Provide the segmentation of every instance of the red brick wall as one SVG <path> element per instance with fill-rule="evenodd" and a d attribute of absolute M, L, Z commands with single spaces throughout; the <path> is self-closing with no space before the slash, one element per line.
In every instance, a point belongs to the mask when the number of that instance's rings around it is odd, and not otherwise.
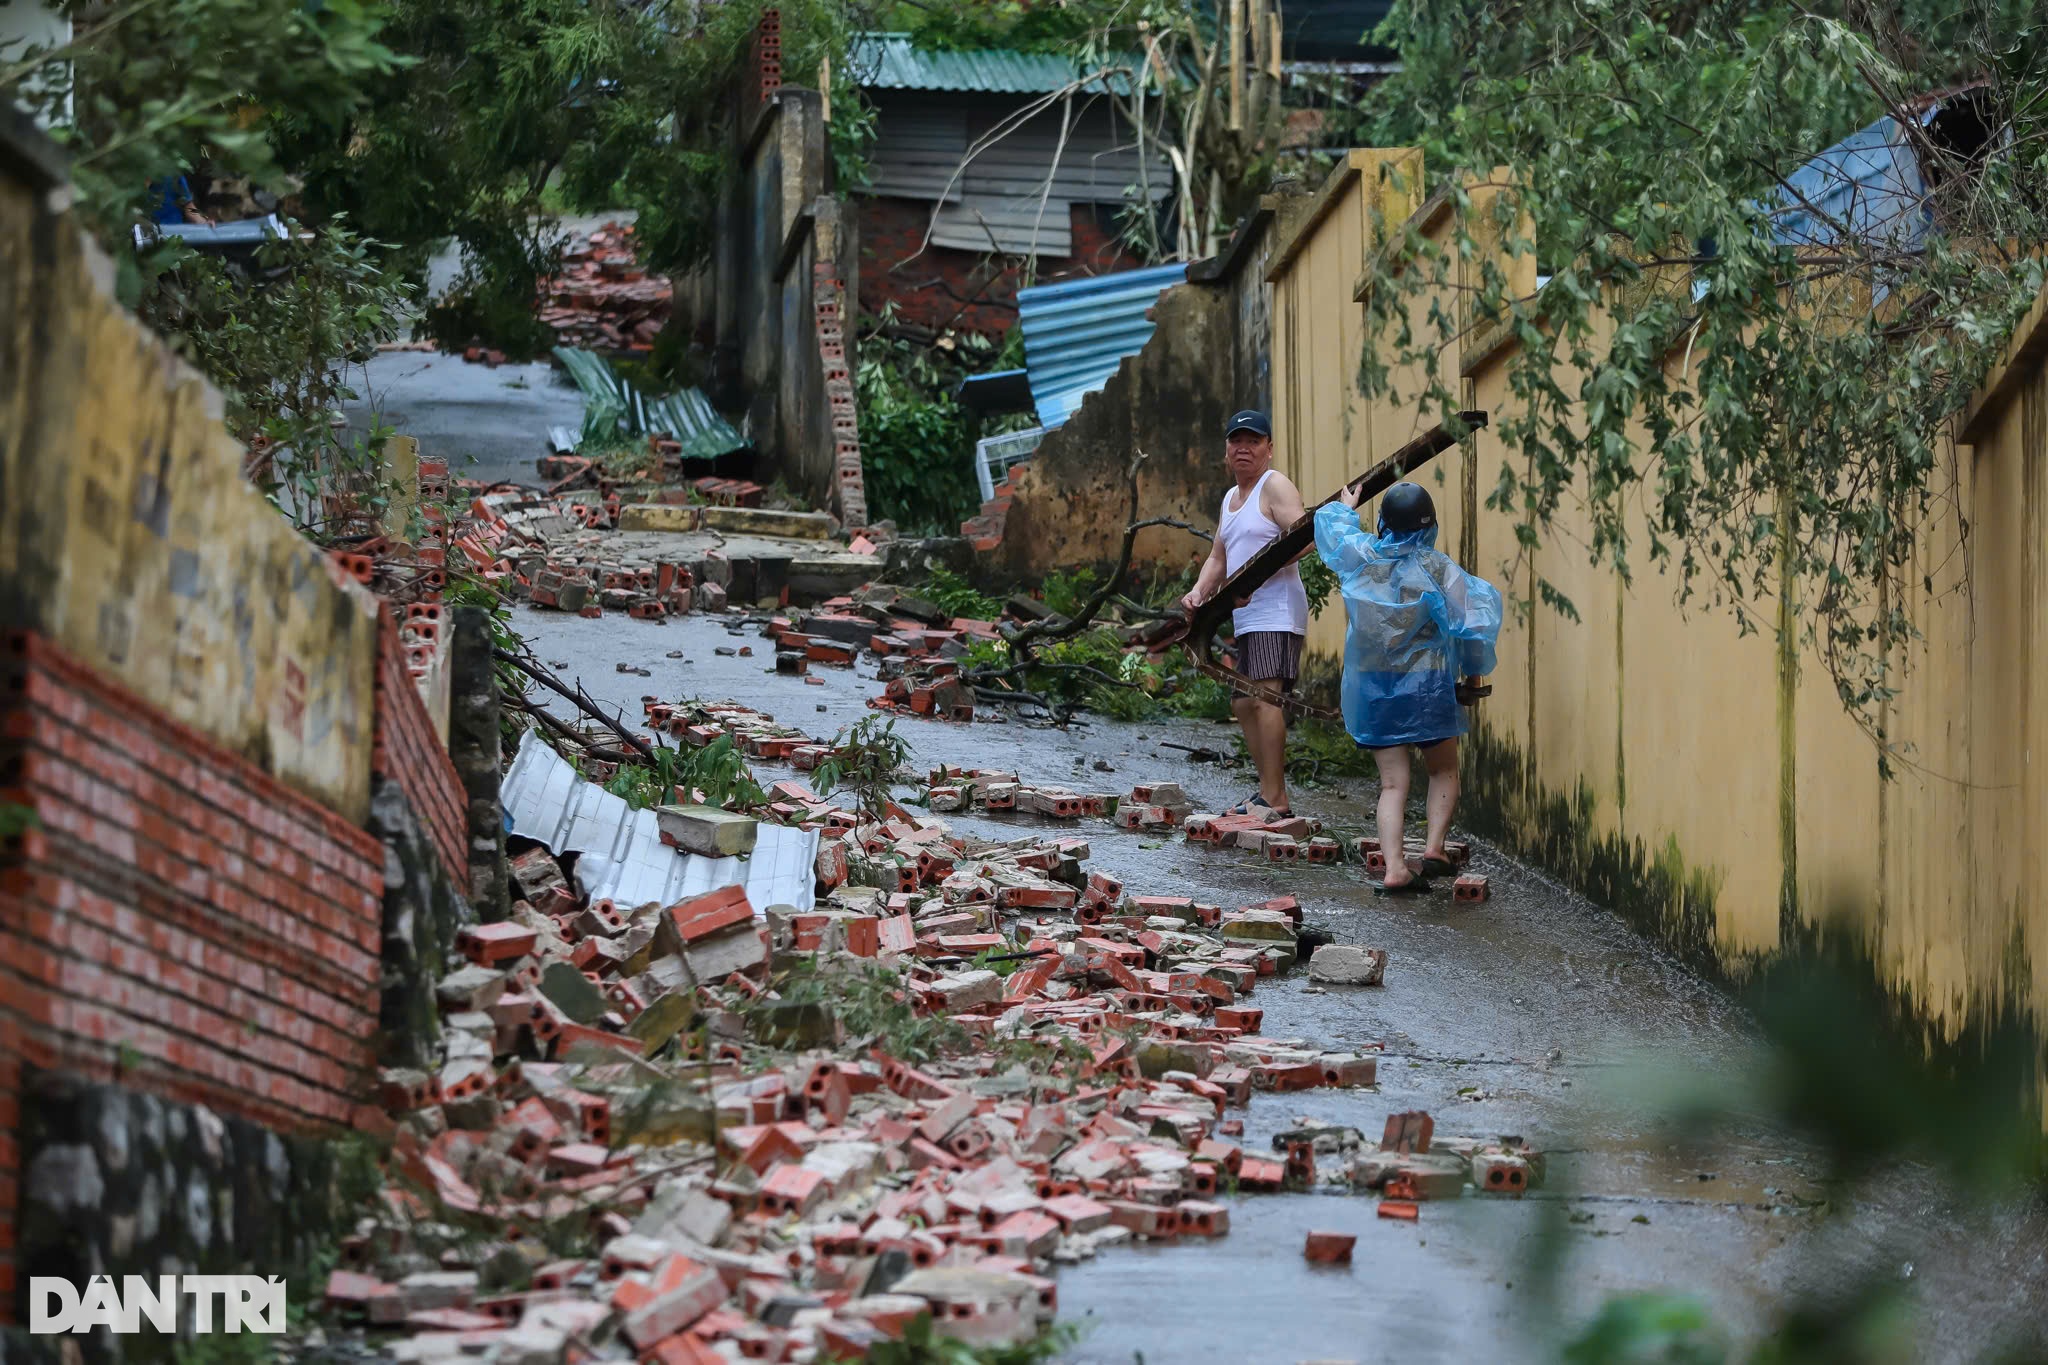
<path fill-rule="evenodd" d="M 998 335 L 1016 326 L 1015 293 L 1021 279 L 1021 259 L 935 246 L 915 255 L 928 227 L 932 203 L 871 195 L 858 196 L 859 291 L 862 314 L 878 313 L 885 303 L 895 302 L 898 319 L 936 329 L 949 328 Z M 1144 263 L 1123 249 L 1114 238 L 1112 209 L 1076 204 L 1071 208 L 1072 255 L 1041 258 L 1036 284 L 1138 268 Z"/>
<path fill-rule="evenodd" d="M 466 895 L 469 887 L 467 844 L 467 797 L 449 754 L 436 731 L 407 666 L 396 620 L 387 606 L 382 613 L 376 681 L 376 729 L 373 772 L 396 783 L 435 846 L 451 883 Z"/>
<path fill-rule="evenodd" d="M 34 825 L 0 842 L 0 1322 L 12 1313 L 21 1068 L 61 1067 L 288 1129 L 347 1122 L 369 1076 L 378 1011 L 384 852 L 377 840 L 87 668 L 36 633 L 0 636 L 0 804 L 32 809 Z"/>

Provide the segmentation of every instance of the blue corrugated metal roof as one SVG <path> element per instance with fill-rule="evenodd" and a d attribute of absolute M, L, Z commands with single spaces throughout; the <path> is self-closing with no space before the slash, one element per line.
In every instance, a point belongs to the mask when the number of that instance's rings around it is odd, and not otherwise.
<path fill-rule="evenodd" d="M 1039 94 L 1062 90 L 1087 72 L 1077 63 L 1060 55 L 999 50 L 922 50 L 914 47 L 909 35 L 901 33 L 870 33 L 856 38 L 851 53 L 852 78 L 863 88 L 926 91 L 960 91 L 994 93 Z M 1118 92 L 1122 94 L 1128 82 L 1117 80 Z"/>
<path fill-rule="evenodd" d="M 1100 389 L 1125 357 L 1139 352 L 1153 332 L 1153 324 L 1145 315 L 1162 291 L 1185 280 L 1186 264 L 1179 263 L 1018 290 L 1017 297 L 1031 391 L 1041 424 L 1049 428 L 1062 425 L 1088 394 Z"/>

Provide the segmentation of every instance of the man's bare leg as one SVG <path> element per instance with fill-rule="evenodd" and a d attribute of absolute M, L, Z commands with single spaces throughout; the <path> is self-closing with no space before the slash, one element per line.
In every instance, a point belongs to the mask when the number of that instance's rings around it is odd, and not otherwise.
<path fill-rule="evenodd" d="M 1382 880 L 1388 888 L 1405 885 L 1416 879 L 1406 862 L 1404 850 L 1405 805 L 1409 794 L 1412 770 L 1408 747 L 1372 750 L 1379 771 L 1381 787 L 1376 810 L 1378 836 L 1386 867 Z"/>
<path fill-rule="evenodd" d="M 1246 696 L 1239 696 L 1232 699 L 1232 709 L 1239 723 L 1247 753 L 1251 758 L 1258 773 L 1260 790 L 1262 794 L 1265 786 L 1264 758 L 1260 737 L 1260 729 L 1256 700 Z"/>
<path fill-rule="evenodd" d="M 1261 779 L 1261 795 L 1268 805 L 1277 810 L 1292 810 L 1286 784 L 1286 760 L 1285 756 L 1287 725 L 1285 712 L 1281 707 L 1261 701 L 1255 703 L 1263 751 L 1258 763 Z"/>
<path fill-rule="evenodd" d="M 1261 798 L 1276 809 L 1288 809 L 1285 780 L 1285 715 L 1280 708 L 1251 697 L 1238 697 L 1233 700 L 1233 710 L 1239 722 L 1247 748 L 1257 771 Z"/>
<path fill-rule="evenodd" d="M 1448 860 L 1444 848 L 1460 789 L 1457 739 L 1453 737 L 1421 750 L 1428 777 L 1426 802 L 1427 820 L 1427 840 L 1424 857 Z"/>

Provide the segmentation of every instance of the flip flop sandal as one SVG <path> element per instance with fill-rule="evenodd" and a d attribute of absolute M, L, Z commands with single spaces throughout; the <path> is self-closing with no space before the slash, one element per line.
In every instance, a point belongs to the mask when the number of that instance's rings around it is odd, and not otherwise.
<path fill-rule="evenodd" d="M 1240 816 L 1258 813 L 1252 808 L 1256 805 L 1264 805 L 1256 793 L 1252 796 L 1223 812 L 1226 816 Z"/>
<path fill-rule="evenodd" d="M 1391 886 L 1382 881 L 1369 882 L 1370 887 L 1376 894 L 1396 896 L 1427 894 L 1433 889 L 1425 879 L 1418 877 L 1411 881 Z"/>
<path fill-rule="evenodd" d="M 1425 878 L 1430 877 L 1454 875 L 1456 870 L 1453 864 L 1443 859 L 1431 857 L 1422 859 L 1421 876 Z"/>
<path fill-rule="evenodd" d="M 1291 808 L 1277 808 L 1264 801 L 1263 796 L 1254 796 L 1246 804 L 1258 808 L 1247 813 L 1256 814 L 1264 811 L 1269 818 L 1280 819 L 1288 819 L 1292 818 Z"/>

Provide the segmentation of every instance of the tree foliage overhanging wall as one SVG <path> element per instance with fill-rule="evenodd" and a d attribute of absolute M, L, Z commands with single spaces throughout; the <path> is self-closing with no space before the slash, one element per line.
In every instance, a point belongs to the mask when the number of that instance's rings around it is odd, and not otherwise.
<path fill-rule="evenodd" d="M 1560 0 L 1515 6 L 1409 0 L 1381 32 L 1401 48 L 1403 72 L 1372 92 L 1371 124 L 1381 145 L 1416 145 L 1460 211 L 1486 200 L 1441 247 L 1397 223 L 1374 223 L 1377 252 L 1362 283 L 1369 323 L 1358 381 L 1367 395 L 1421 399 L 1447 413 L 1460 408 L 1459 377 L 1434 363 L 1452 336 L 1494 331 L 1519 343 L 1509 360 L 1518 407 L 1495 416 L 1495 431 L 1522 457 L 1487 493 L 1491 505 L 1521 513 L 1530 544 L 1567 500 L 1584 504 L 1592 520 L 1587 553 L 1626 576 L 1649 565 L 1674 571 L 1681 593 L 1727 606 L 1744 626 L 1795 630 L 1825 658 L 1843 701 L 1877 736 L 1908 624 L 1896 606 L 1939 461 L 1954 458 L 1949 429 L 2041 285 L 2048 182 L 2048 32 L 2025 4 L 1994 0 L 1788 7 L 1735 0 L 1679 5 L 1623 0 L 1591 10 Z M 1890 114 L 1928 182 L 1925 232 L 1828 211 L 1794 189 L 1794 174 L 1832 144 Z M 1448 289 L 1465 303 L 1412 325 L 1409 302 Z M 1420 370 L 1423 393 L 1393 394 L 1395 374 Z M 1760 622 L 1783 582 L 1792 585 L 1786 611 Z M 1542 582 L 1536 596 L 1568 615 L 1572 603 Z M 1808 214 L 1796 245 L 1783 226 L 1793 210 Z M 1479 247 L 1489 236 L 1520 270 Z"/>

